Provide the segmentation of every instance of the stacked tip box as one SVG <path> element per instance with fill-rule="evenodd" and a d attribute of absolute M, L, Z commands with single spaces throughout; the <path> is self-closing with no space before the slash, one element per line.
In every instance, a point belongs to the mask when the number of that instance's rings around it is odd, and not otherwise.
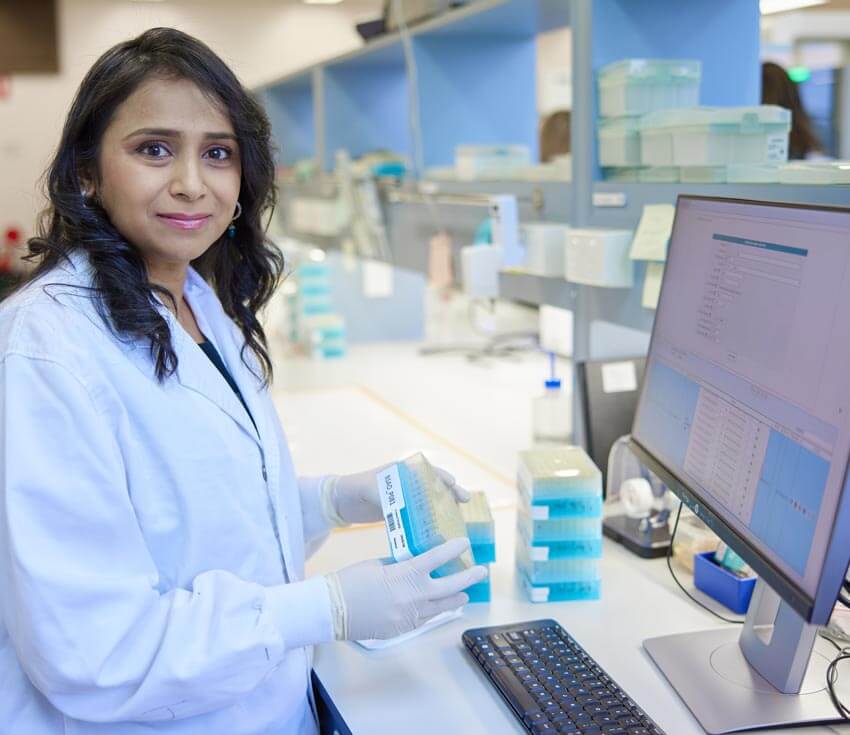
<path fill-rule="evenodd" d="M 488 565 L 495 561 L 495 527 L 490 507 L 484 492 L 472 492 L 470 501 L 460 505 L 465 522 L 467 534 L 470 540 L 472 555 L 476 564 Z M 470 587 L 465 590 L 471 602 L 489 602 L 491 598 L 491 585 L 489 572 L 485 580 Z"/>
<path fill-rule="evenodd" d="M 602 552 L 602 474 L 583 449 L 576 447 L 534 449 L 520 453 L 518 473 L 519 498 L 517 524 L 516 557 L 518 576 L 530 600 L 536 602 L 597 599 L 600 595 L 600 575 L 599 562 Z"/>

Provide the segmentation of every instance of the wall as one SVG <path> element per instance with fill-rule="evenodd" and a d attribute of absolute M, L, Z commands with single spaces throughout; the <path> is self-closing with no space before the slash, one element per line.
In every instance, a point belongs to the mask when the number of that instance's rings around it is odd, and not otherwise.
<path fill-rule="evenodd" d="M 38 180 L 49 162 L 73 94 L 89 66 L 109 47 L 152 26 L 173 26 L 201 38 L 229 63 L 245 84 L 252 87 L 331 56 L 354 49 L 361 43 L 354 29 L 354 23 L 380 16 L 381 0 L 348 0 L 341 6 L 305 6 L 289 0 L 170 0 L 160 3 L 125 0 L 59 0 L 60 70 L 59 75 L 12 75 L 9 96 L 0 97 L 0 234 L 11 224 L 20 227 L 26 236 L 33 234 L 35 216 L 43 204 Z"/>

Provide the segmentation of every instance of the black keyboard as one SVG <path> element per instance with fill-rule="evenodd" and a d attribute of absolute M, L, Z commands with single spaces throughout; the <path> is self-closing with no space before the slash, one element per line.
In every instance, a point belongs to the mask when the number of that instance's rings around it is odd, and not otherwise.
<path fill-rule="evenodd" d="M 665 735 L 662 731 L 645 713 L 605 672 L 570 635 L 555 620 L 539 620 L 515 624 L 466 630 L 462 641 L 530 734 L 541 735 L 560 733 L 572 735 Z"/>

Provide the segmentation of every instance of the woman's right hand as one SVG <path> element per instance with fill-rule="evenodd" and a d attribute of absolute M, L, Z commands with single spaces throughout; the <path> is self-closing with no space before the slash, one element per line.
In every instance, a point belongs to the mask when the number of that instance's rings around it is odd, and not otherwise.
<path fill-rule="evenodd" d="M 469 549 L 469 541 L 463 538 L 456 538 L 406 561 L 395 563 L 373 559 L 354 564 L 327 576 L 334 613 L 335 637 L 343 640 L 388 639 L 412 630 L 439 613 L 458 608 L 468 602 L 468 596 L 461 591 L 487 577 L 486 567 L 476 566 L 451 575 L 435 579 L 430 576 L 431 572 Z"/>

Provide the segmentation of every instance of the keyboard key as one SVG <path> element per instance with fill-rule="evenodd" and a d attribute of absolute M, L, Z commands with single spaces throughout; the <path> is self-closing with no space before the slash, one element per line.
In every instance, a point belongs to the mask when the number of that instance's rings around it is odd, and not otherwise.
<path fill-rule="evenodd" d="M 533 724 L 531 728 L 534 735 L 551 735 L 557 732 L 556 728 L 548 722 L 540 722 Z"/>

